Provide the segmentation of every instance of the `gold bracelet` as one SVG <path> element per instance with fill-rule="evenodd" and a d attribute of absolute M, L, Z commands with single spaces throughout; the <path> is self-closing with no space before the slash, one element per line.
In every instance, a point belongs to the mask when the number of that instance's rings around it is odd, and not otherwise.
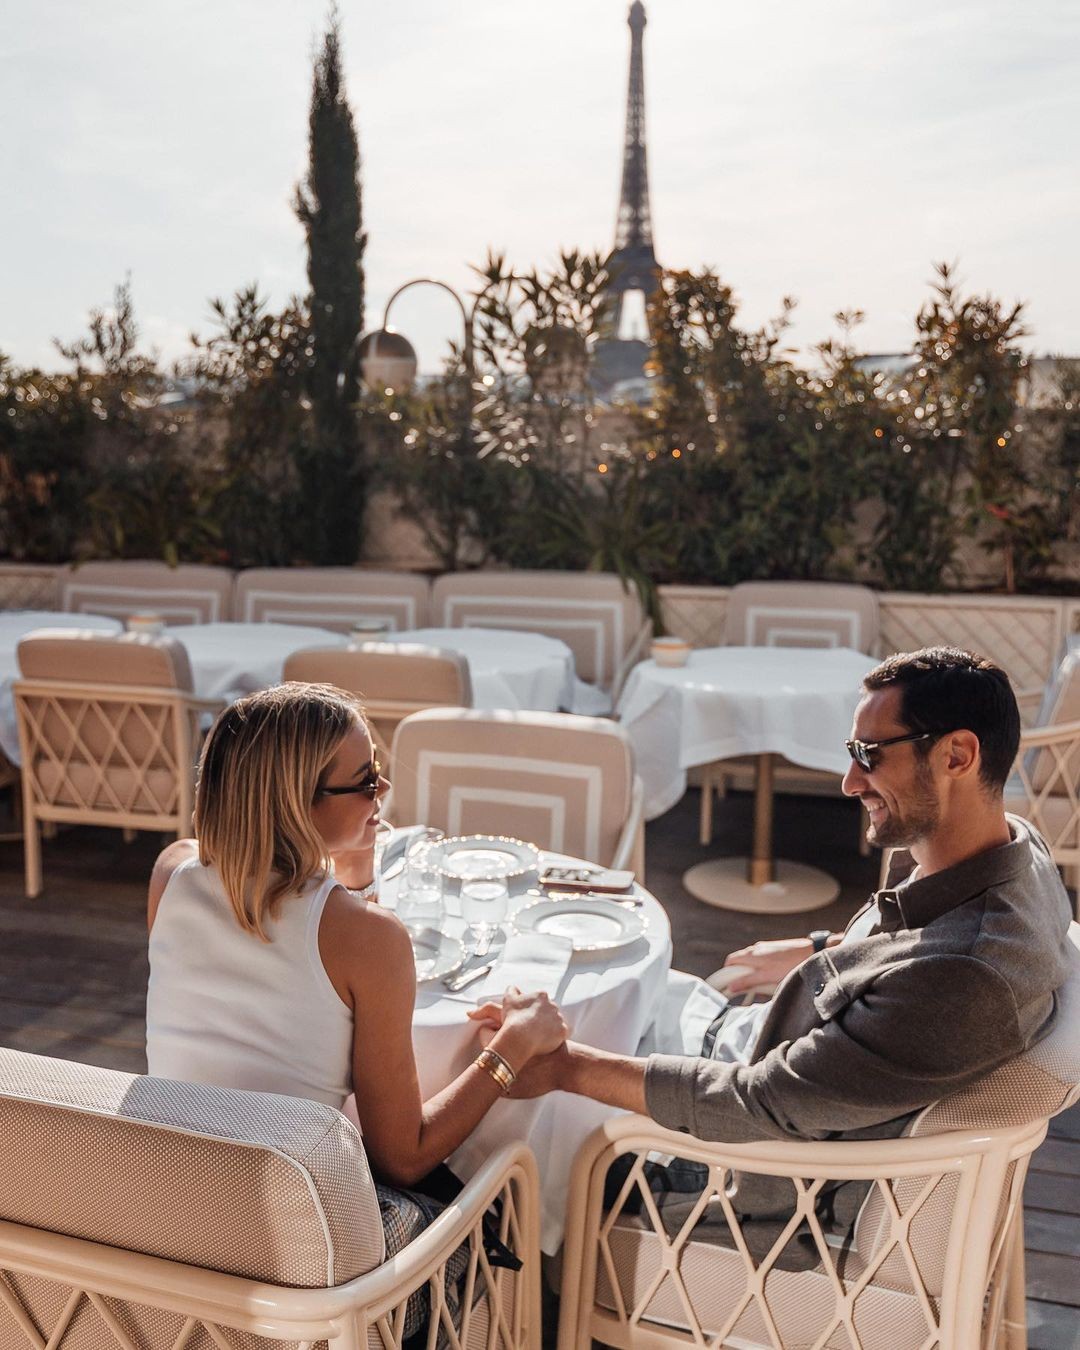
<path fill-rule="evenodd" d="M 504 1094 L 509 1093 L 516 1077 L 515 1072 L 504 1058 L 496 1051 L 490 1048 L 485 1048 L 480 1052 L 475 1063 L 490 1075 Z"/>

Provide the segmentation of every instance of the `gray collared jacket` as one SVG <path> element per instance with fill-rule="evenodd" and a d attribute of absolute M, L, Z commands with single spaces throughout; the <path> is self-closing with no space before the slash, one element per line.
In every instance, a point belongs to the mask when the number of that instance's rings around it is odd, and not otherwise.
<path fill-rule="evenodd" d="M 1054 991 L 1065 979 L 1064 955 L 1072 907 L 1044 840 L 1026 821 L 1009 815 L 1012 841 L 940 872 L 877 892 L 880 920 L 867 936 L 806 958 L 777 988 L 748 1066 L 655 1054 L 647 1062 L 645 1086 L 648 1111 L 661 1124 L 709 1140 L 736 1142 L 770 1138 L 837 1139 L 896 1137 L 918 1110 L 966 1086 L 1032 1045 L 1048 1030 L 1055 1010 Z M 743 1213 L 778 1213 L 792 1209 L 791 1183 L 745 1176 L 737 1194 Z"/>

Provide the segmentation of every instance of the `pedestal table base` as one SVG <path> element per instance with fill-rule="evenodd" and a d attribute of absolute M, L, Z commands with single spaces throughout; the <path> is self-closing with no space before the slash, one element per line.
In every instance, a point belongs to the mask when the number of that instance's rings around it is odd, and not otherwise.
<path fill-rule="evenodd" d="M 780 860 L 774 862 L 775 880 L 753 885 L 748 879 L 748 860 L 744 858 L 723 858 L 700 863 L 687 871 L 682 878 L 685 889 L 698 900 L 718 908 L 757 913 L 796 913 L 822 908 L 832 903 L 839 895 L 840 885 L 825 872 L 807 865 Z"/>

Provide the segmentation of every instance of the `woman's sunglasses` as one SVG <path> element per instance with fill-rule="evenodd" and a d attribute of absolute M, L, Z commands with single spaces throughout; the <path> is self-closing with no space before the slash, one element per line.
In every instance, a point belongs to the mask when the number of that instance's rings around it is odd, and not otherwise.
<path fill-rule="evenodd" d="M 868 773 L 876 767 L 876 754 L 883 748 L 891 745 L 908 742 L 915 742 L 948 734 L 943 731 L 926 731 L 921 733 L 912 733 L 870 742 L 854 739 L 845 741 L 846 748 L 852 760 Z"/>
<path fill-rule="evenodd" d="M 382 779 L 382 768 L 377 758 L 373 758 L 369 770 L 357 784 L 347 786 L 325 787 L 319 789 L 317 795 L 340 796 L 344 795 L 359 794 L 366 795 L 370 800 L 375 800 L 380 790 Z"/>

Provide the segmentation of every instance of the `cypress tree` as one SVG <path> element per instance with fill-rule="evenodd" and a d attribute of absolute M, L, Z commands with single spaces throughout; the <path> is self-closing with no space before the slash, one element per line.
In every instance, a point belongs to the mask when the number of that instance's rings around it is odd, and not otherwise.
<path fill-rule="evenodd" d="M 312 360 L 309 383 L 312 412 L 312 438 L 298 457 L 303 481 L 305 547 L 316 564 L 350 564 L 357 560 L 365 492 L 359 429 L 355 407 L 359 389 L 358 339 L 363 323 L 363 253 L 367 237 L 362 233 L 358 143 L 344 88 L 339 18 L 335 7 L 314 65 L 309 127 L 309 170 L 296 192 L 295 209 L 307 235 Z"/>

